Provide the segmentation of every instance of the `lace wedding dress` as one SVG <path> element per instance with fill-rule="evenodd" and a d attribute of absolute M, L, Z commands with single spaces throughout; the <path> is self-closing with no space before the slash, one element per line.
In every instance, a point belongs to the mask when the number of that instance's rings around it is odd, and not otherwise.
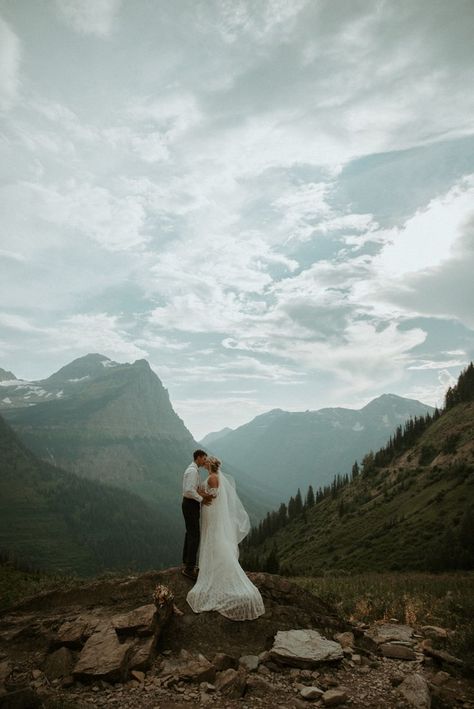
<path fill-rule="evenodd" d="M 214 497 L 212 504 L 201 506 L 201 532 L 199 556 L 199 573 L 197 581 L 187 596 L 187 601 L 194 612 L 217 611 L 227 618 L 238 621 L 255 619 L 266 612 L 260 592 L 247 576 L 238 561 L 238 544 L 248 533 L 250 529 L 249 517 L 236 493 L 233 479 L 219 471 L 219 488 L 211 488 L 205 483 L 206 492 Z"/>

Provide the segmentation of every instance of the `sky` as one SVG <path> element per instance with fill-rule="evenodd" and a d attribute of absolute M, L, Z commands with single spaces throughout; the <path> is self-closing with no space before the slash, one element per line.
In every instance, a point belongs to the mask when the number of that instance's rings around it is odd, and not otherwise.
<path fill-rule="evenodd" d="M 0 0 L 0 366 L 25 379 L 43 379 L 76 357 L 95 351 L 121 362 L 146 358 L 168 390 L 174 407 L 197 439 L 210 431 L 237 426 L 270 409 L 312 410 L 327 406 L 360 407 L 384 392 L 441 405 L 444 392 L 474 355 L 474 49 L 474 3 L 470 0 L 311 0 Z"/>

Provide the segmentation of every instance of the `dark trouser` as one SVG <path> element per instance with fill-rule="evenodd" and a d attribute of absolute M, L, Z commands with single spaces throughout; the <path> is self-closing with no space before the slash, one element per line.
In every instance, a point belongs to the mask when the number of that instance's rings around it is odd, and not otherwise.
<path fill-rule="evenodd" d="M 193 499 L 183 497 L 182 510 L 186 527 L 186 531 L 183 550 L 183 564 L 187 567 L 194 567 L 196 564 L 197 554 L 200 541 L 200 503 Z"/>

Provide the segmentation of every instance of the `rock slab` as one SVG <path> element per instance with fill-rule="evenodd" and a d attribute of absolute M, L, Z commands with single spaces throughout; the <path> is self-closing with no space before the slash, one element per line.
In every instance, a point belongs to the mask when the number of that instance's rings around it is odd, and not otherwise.
<path fill-rule="evenodd" d="M 399 689 L 408 704 L 416 709 L 430 709 L 431 705 L 431 698 L 427 682 L 421 674 L 414 673 L 407 676 L 401 684 Z"/>
<path fill-rule="evenodd" d="M 79 659 L 74 669 L 73 676 L 78 680 L 90 681 L 101 679 L 113 682 L 124 681 L 127 673 L 127 662 L 130 651 L 130 645 L 126 643 L 121 644 L 113 626 L 107 625 L 91 635 L 82 649 Z"/>
<path fill-rule="evenodd" d="M 155 604 L 147 604 L 122 615 L 114 616 L 111 621 L 114 628 L 118 635 L 137 635 L 141 636 L 152 635 L 155 633 L 157 622 L 157 610 Z"/>
<path fill-rule="evenodd" d="M 301 630 L 278 631 L 275 637 L 274 644 L 270 652 L 271 658 L 282 664 L 290 665 L 303 668 L 314 667 L 321 663 L 341 660 L 343 656 L 342 646 L 339 643 L 329 640 L 316 631 L 308 629 Z"/>

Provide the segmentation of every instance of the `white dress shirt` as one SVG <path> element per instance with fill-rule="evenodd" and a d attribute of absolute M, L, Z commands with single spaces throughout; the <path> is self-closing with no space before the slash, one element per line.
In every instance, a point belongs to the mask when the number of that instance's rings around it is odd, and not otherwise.
<path fill-rule="evenodd" d="M 200 484 L 200 476 L 198 467 L 196 463 L 192 462 L 184 472 L 183 483 L 183 497 L 193 499 L 200 503 L 202 502 L 203 498 L 197 491 L 197 489 Z"/>

